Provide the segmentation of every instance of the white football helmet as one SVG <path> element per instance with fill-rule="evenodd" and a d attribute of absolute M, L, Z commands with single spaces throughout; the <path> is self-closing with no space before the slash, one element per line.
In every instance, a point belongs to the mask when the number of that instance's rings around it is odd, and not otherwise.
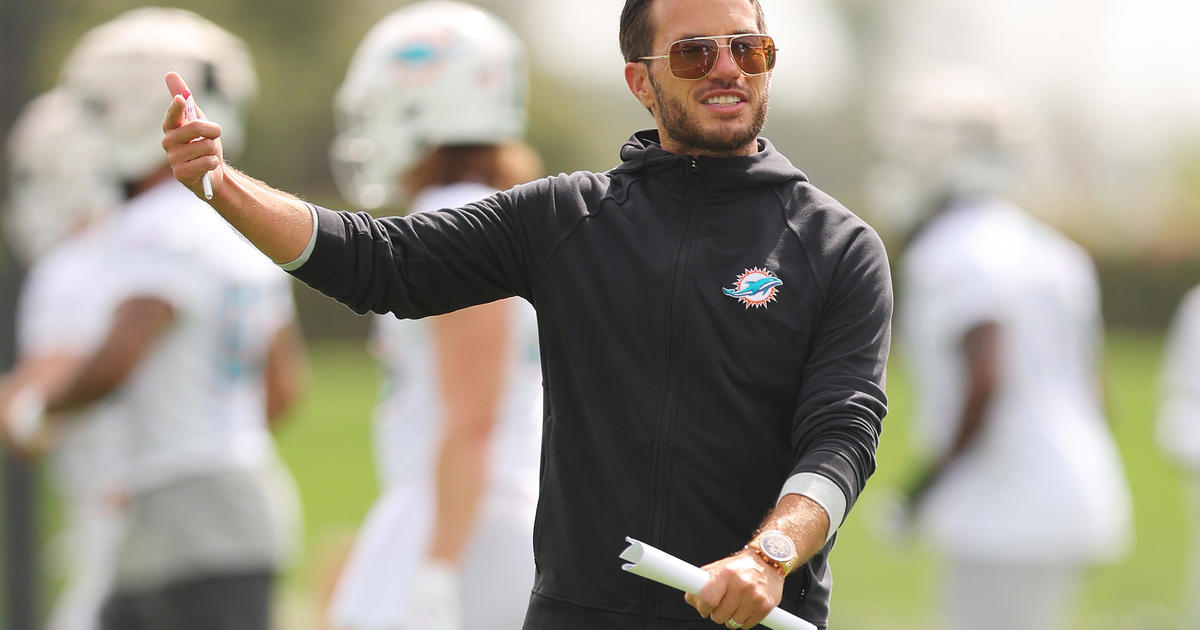
<path fill-rule="evenodd" d="M 9 166 L 9 198 L 4 205 L 3 233 L 15 253 L 28 264 L 79 227 L 116 207 L 121 201 L 121 188 L 109 161 L 96 158 L 104 152 L 102 141 L 89 120 L 82 103 L 70 92 L 61 88 L 56 88 L 39 96 L 26 105 L 13 125 L 6 147 Z"/>
<path fill-rule="evenodd" d="M 457 2 L 438 0 L 412 4 L 387 15 L 368 32 L 354 54 L 344 80 L 334 99 L 336 137 L 330 150 L 333 173 L 344 198 L 362 208 L 377 208 L 401 197 L 399 177 L 429 150 L 440 145 L 491 144 L 520 139 L 525 132 L 528 79 L 524 47 L 513 31 L 496 16 L 480 8 Z"/>
<path fill-rule="evenodd" d="M 867 192 L 882 224 L 905 231 L 940 208 L 939 204 L 958 197 L 1003 195 L 1011 192 L 1018 182 L 1029 138 L 1028 122 L 1014 102 L 999 86 L 980 71 L 968 68 L 948 68 L 924 75 L 902 86 L 878 120 L 876 135 L 881 155 L 880 163 L 871 174 Z"/>
<path fill-rule="evenodd" d="M 171 99 L 162 77 L 169 71 L 176 71 L 187 81 L 203 114 L 222 125 L 221 143 L 226 157 L 236 156 L 244 142 L 244 110 L 257 92 L 257 80 L 250 55 L 241 39 L 193 12 L 175 8 L 145 7 L 127 12 L 86 32 L 67 58 L 62 71 L 63 84 L 78 93 L 96 116 L 119 174 L 128 181 L 143 177 L 167 161 L 161 146 L 162 120 Z"/>

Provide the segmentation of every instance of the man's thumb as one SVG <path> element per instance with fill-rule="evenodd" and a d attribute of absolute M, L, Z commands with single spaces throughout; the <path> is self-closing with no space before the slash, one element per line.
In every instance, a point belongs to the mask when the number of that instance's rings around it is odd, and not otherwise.
<path fill-rule="evenodd" d="M 182 95 L 188 92 L 187 85 L 181 76 L 177 73 L 172 71 L 167 73 L 164 78 L 167 86 L 172 96 L 177 95 Z"/>

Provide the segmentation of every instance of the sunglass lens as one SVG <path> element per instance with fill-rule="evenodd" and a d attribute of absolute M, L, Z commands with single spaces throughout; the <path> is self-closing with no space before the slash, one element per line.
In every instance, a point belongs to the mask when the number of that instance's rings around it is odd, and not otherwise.
<path fill-rule="evenodd" d="M 772 38 L 768 36 L 756 35 L 750 35 L 733 38 L 730 42 L 730 48 L 733 58 L 744 73 L 751 75 L 763 74 L 773 69 L 776 58 L 776 49 Z"/>
<path fill-rule="evenodd" d="M 671 71 L 676 77 L 684 79 L 700 79 L 707 75 L 715 64 L 717 59 L 719 49 L 716 40 L 697 39 L 674 42 L 669 51 L 669 59 Z"/>

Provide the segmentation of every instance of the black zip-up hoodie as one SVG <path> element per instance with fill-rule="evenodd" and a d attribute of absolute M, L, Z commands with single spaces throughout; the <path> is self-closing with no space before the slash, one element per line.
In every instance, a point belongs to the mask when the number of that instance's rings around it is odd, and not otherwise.
<path fill-rule="evenodd" d="M 655 130 L 636 133 L 621 149 L 622 164 L 606 173 L 581 172 L 534 181 L 459 209 L 384 219 L 319 209 L 315 248 L 295 276 L 354 309 L 420 318 L 517 294 L 537 309 L 546 399 L 539 503 L 533 539 L 537 572 L 526 628 L 671 628 L 704 623 L 679 593 L 621 571 L 618 556 L 630 535 L 701 566 L 737 551 L 748 541 L 791 475 L 814 472 L 836 483 L 852 506 L 875 466 L 874 456 L 885 410 L 884 370 L 889 348 L 892 293 L 885 250 L 872 228 L 815 187 L 763 138 L 755 155 L 729 158 L 688 157 L 662 150 Z M 834 540 L 786 580 L 782 606 L 820 627 L 827 623 L 831 578 L 826 559 Z"/>

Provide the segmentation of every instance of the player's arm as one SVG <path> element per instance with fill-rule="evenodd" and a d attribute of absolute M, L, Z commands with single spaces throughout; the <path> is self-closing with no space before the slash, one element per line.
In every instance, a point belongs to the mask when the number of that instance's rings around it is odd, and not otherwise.
<path fill-rule="evenodd" d="M 488 455 L 505 376 L 504 369 L 509 343 L 508 327 L 511 305 L 505 301 L 497 301 L 433 318 L 443 419 L 436 463 L 436 510 L 430 552 L 430 561 L 457 566 L 460 562 L 469 537 L 474 530 L 487 480 Z"/>
<path fill-rule="evenodd" d="M 34 455 L 49 447 L 53 437 L 45 430 L 38 431 L 35 435 L 25 436 L 13 434 L 17 427 L 12 426 L 14 402 L 18 403 L 26 391 L 45 392 L 57 387 L 73 374 L 81 362 L 81 358 L 73 354 L 59 353 L 24 356 L 13 369 L 0 380 L 0 438 L 8 448 L 25 455 Z"/>
<path fill-rule="evenodd" d="M 1000 326 L 994 322 L 983 322 L 972 327 L 963 336 L 962 349 L 966 367 L 967 377 L 965 397 L 954 435 L 947 449 L 921 477 L 909 488 L 908 495 L 910 510 L 915 508 L 951 465 L 965 452 L 969 449 L 986 424 L 987 411 L 999 386 L 1000 374 Z"/>
<path fill-rule="evenodd" d="M 435 511 L 429 553 L 425 565 L 418 572 L 408 596 L 425 603 L 409 617 L 414 627 L 451 628 L 461 627 L 462 613 L 458 582 L 462 557 L 476 525 L 487 480 L 489 448 L 501 395 L 507 343 L 508 303 L 494 302 L 437 317 L 433 321 L 439 386 L 442 409 L 441 437 L 436 457 L 435 482 Z"/>
<path fill-rule="evenodd" d="M 785 548 L 788 552 L 768 562 L 768 555 L 747 549 L 705 567 L 711 578 L 698 597 L 687 596 L 687 601 L 712 621 L 749 627 L 760 622 L 781 599 L 785 575 L 804 565 L 828 544 L 875 468 L 875 452 L 887 401 L 883 387 L 891 334 L 892 296 L 890 270 L 882 243 L 872 231 L 853 226 L 844 233 L 845 249 L 825 276 L 826 307 L 804 362 L 802 384 L 792 422 L 791 444 L 795 459 L 791 473 L 783 485 L 779 499 L 747 546 L 760 550 Z M 767 544 L 768 539 L 783 539 L 780 545 Z"/>
<path fill-rule="evenodd" d="M 300 200 L 237 171 L 224 162 L 220 140 L 221 130 L 218 123 L 205 120 L 185 121 L 183 93 L 188 89 L 180 75 L 172 72 L 166 75 L 165 79 L 173 99 L 164 119 L 162 144 L 175 177 L 203 200 L 202 176 L 208 172 L 214 195 L 209 204 L 252 243 L 276 263 L 283 264 L 296 260 L 306 251 L 315 228 L 310 208 Z"/>
<path fill-rule="evenodd" d="M 277 331 L 273 337 L 268 348 L 264 377 L 266 393 L 266 410 L 268 422 L 275 429 L 307 389 L 309 378 L 309 366 L 306 346 L 298 324 L 294 319 Z"/>
<path fill-rule="evenodd" d="M 113 321 L 103 342 L 90 356 L 86 358 L 72 376 L 60 387 L 50 390 L 46 398 L 46 412 L 51 414 L 71 411 L 100 400 L 121 386 L 174 322 L 174 309 L 170 304 L 157 298 L 138 297 L 125 300 L 116 310 Z"/>

